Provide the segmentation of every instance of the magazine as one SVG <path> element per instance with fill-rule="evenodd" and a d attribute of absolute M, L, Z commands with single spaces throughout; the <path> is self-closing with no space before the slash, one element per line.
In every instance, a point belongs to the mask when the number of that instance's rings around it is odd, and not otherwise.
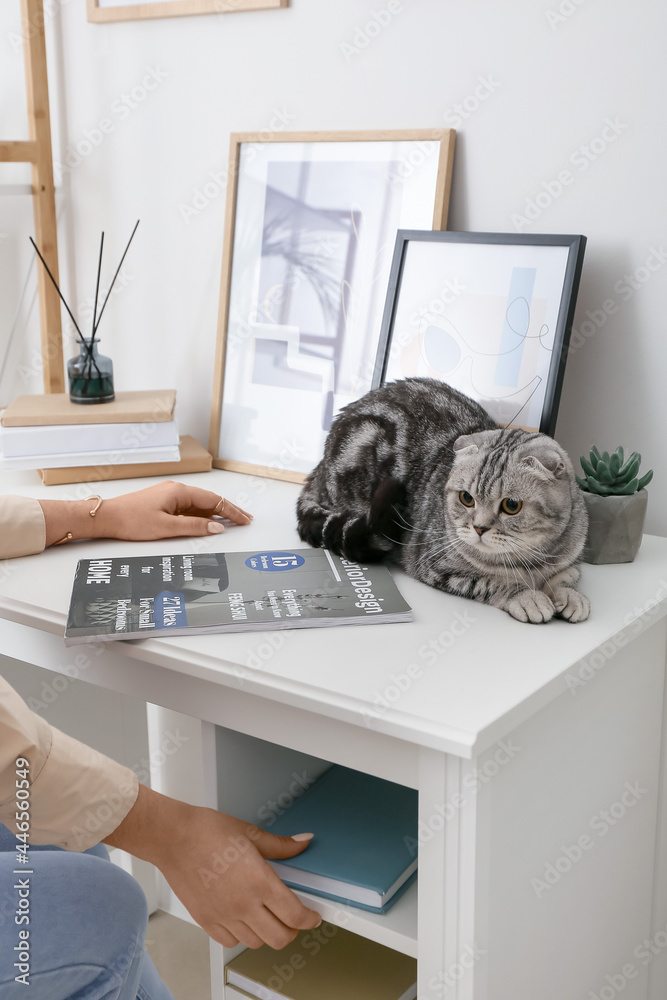
<path fill-rule="evenodd" d="M 169 635 L 277 630 L 275 629 L 412 621 L 412 611 L 400 594 L 386 565 L 362 565 L 335 555 L 324 549 L 306 549 L 286 551 L 238 552 L 88 559 L 78 561 L 65 635 L 65 645 Z"/>

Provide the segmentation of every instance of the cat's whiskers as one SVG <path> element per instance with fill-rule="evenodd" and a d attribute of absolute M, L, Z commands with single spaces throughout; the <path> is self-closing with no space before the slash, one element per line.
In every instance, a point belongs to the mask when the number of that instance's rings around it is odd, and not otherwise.
<path fill-rule="evenodd" d="M 533 575 L 532 568 L 521 556 L 517 554 L 520 566 L 516 568 L 522 569 L 528 577 L 530 579 L 531 587 L 534 590 L 540 589 L 535 585 L 535 579 Z"/>
<path fill-rule="evenodd" d="M 559 556 L 546 553 L 542 547 L 533 545 L 525 539 L 518 536 L 512 540 L 516 551 L 532 558 L 541 563 L 546 563 L 558 560 Z"/>
<path fill-rule="evenodd" d="M 514 575 L 516 585 L 519 587 L 525 586 L 525 578 L 520 574 L 518 569 L 511 557 L 512 556 L 508 556 L 509 561 Z"/>
<path fill-rule="evenodd" d="M 446 539 L 445 537 L 444 543 L 437 548 L 430 552 L 425 554 L 421 557 L 425 566 L 430 567 L 447 553 L 452 550 L 460 551 L 457 539 Z"/>
<path fill-rule="evenodd" d="M 393 511 L 396 517 L 397 525 L 400 528 L 400 522 L 402 522 L 407 532 L 414 533 L 429 533 L 433 530 L 430 528 L 418 528 L 408 522 L 401 511 L 399 511 L 396 507 L 392 507 Z M 411 541 L 404 541 L 392 538 L 383 532 L 383 536 L 395 544 L 405 546 L 419 544 Z M 428 542 L 424 542 L 423 544 L 428 544 Z"/>
<path fill-rule="evenodd" d="M 531 565 L 528 561 L 523 558 L 521 554 L 517 552 L 516 554 L 519 561 L 523 568 L 530 577 L 532 585 L 532 589 L 536 590 L 541 588 L 536 587 L 533 572 L 537 574 L 541 578 L 543 583 L 547 584 L 547 578 L 543 572 L 537 566 Z"/>
<path fill-rule="evenodd" d="M 503 552 L 506 551 L 504 537 L 492 530 L 482 536 L 479 541 L 475 541 L 476 535 L 468 533 L 468 537 L 472 539 L 470 542 L 465 536 L 463 539 L 468 549 L 475 551 L 479 556 L 480 552 L 485 556 L 492 557 L 502 556 Z"/>
<path fill-rule="evenodd" d="M 382 533 L 384 537 L 398 545 L 404 546 L 419 547 L 425 546 L 431 544 L 431 539 L 427 539 L 421 542 L 416 542 L 411 539 L 405 541 L 403 540 L 393 539 L 385 533 Z M 406 529 L 406 533 L 414 531 L 430 532 L 432 529 Z"/>
<path fill-rule="evenodd" d="M 501 557 L 503 562 L 503 566 L 508 585 L 509 587 L 510 581 L 509 572 L 507 562 L 504 553 L 501 552 Z"/>
<path fill-rule="evenodd" d="M 429 533 L 430 537 L 422 541 L 415 542 L 410 540 L 404 544 L 415 548 L 429 546 L 444 541 L 451 547 L 458 547 L 458 540 L 454 538 L 450 538 L 446 529 L 436 535 L 431 528 L 429 529 L 418 529 Z"/>
<path fill-rule="evenodd" d="M 485 537 L 484 555 L 490 558 L 491 563 L 503 568 L 509 587 L 511 584 L 509 569 L 513 573 L 515 586 L 521 588 L 529 584 L 532 589 L 538 590 L 547 582 L 547 578 L 537 564 L 527 557 L 529 553 L 537 561 L 544 561 L 543 554 L 528 543 L 525 544 L 530 553 L 520 551 L 516 538 L 510 538 L 498 532 L 489 532 L 489 538 Z M 467 549 L 472 551 L 468 557 L 472 559 L 472 552 L 476 552 L 479 557 L 483 556 L 479 544 L 470 545 L 467 541 Z"/>
<path fill-rule="evenodd" d="M 514 577 L 514 581 L 517 586 L 521 586 L 523 582 L 519 576 L 516 568 L 512 561 L 510 555 L 506 556 L 503 552 L 503 562 L 505 566 L 506 573 L 509 585 L 509 574 L 507 570 L 507 565 L 509 562 L 509 566 L 512 570 Z"/>
<path fill-rule="evenodd" d="M 393 510 L 398 520 L 399 518 L 403 523 L 403 524 L 408 530 L 413 531 L 417 531 L 422 532 L 431 530 L 428 528 L 418 528 L 408 522 L 403 513 L 394 507 L 393 506 Z"/>
<path fill-rule="evenodd" d="M 406 545 L 410 543 L 402 541 L 401 540 L 395 539 L 383 532 L 382 531 L 381 536 L 396 545 Z"/>
<path fill-rule="evenodd" d="M 437 557 L 451 550 L 459 550 L 458 539 L 450 539 L 443 535 L 439 546 L 433 548 L 430 554 L 433 557 Z"/>
<path fill-rule="evenodd" d="M 543 545 L 533 543 L 524 535 L 513 536 L 513 541 L 526 549 L 538 554 L 542 558 L 552 558 L 546 551 Z"/>

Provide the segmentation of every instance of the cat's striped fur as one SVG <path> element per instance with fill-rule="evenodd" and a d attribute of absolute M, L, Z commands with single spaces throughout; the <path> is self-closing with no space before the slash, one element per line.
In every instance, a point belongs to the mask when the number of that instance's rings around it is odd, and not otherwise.
<path fill-rule="evenodd" d="M 578 561 L 586 538 L 587 514 L 568 455 L 547 435 L 498 428 L 488 414 L 476 403 L 440 381 L 414 378 L 388 384 L 344 408 L 334 421 L 326 443 L 324 457 L 305 483 L 296 508 L 300 538 L 356 561 L 373 561 L 392 553 L 410 575 L 436 588 L 494 605 L 521 621 L 544 622 L 557 615 L 576 623 L 589 617 L 589 600 L 575 588 L 579 577 Z"/>

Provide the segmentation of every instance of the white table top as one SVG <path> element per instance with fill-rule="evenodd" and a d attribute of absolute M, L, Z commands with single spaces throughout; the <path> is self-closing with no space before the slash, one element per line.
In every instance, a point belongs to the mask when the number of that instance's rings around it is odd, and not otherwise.
<path fill-rule="evenodd" d="M 667 614 L 667 539 L 647 535 L 635 563 L 597 567 L 584 565 L 581 586 L 593 601 L 590 620 L 576 625 L 556 620 L 540 627 L 519 623 L 497 609 L 436 591 L 395 571 L 395 581 L 415 612 L 413 623 L 148 639 L 113 643 L 114 650 L 188 675 L 246 691 L 412 742 L 468 758 L 488 747 L 558 695 L 568 692 L 568 677 L 578 679 L 581 662 L 592 657 L 591 677 L 610 660 L 621 643 Z M 224 534 L 208 538 L 131 543 L 110 540 L 67 544 L 34 556 L 0 563 L 0 617 L 58 634 L 63 634 L 76 562 L 84 557 L 303 547 L 296 532 L 294 508 L 299 486 L 227 472 L 216 472 L 183 477 L 184 481 L 214 490 L 256 514 L 251 526 L 228 528 Z M 82 497 L 92 491 L 80 486 L 43 488 L 36 473 L 7 473 L 2 476 L 1 492 L 51 498 Z M 100 484 L 94 491 L 108 497 L 139 488 L 157 480 L 131 480 Z M 416 665 L 418 676 L 409 679 L 408 665 Z M 439 651 L 427 649 L 431 641 L 439 642 Z M 279 649 L 267 645 L 272 636 Z"/>

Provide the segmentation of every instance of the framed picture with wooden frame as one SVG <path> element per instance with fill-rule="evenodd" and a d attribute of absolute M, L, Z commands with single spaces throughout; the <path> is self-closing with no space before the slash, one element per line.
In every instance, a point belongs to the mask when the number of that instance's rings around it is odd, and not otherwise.
<path fill-rule="evenodd" d="M 98 23 L 202 14 L 223 13 L 253 10 L 262 10 L 288 7 L 289 0 L 146 0 L 140 3 L 128 3 L 124 0 L 87 0 L 87 18 L 89 22 Z"/>
<path fill-rule="evenodd" d="M 446 228 L 455 138 L 454 130 L 431 129 L 407 131 L 232 134 L 231 138 L 209 449 L 216 467 L 301 483 L 318 462 L 333 418 L 342 407 L 367 392 L 371 386 L 396 233 L 399 228 Z"/>

